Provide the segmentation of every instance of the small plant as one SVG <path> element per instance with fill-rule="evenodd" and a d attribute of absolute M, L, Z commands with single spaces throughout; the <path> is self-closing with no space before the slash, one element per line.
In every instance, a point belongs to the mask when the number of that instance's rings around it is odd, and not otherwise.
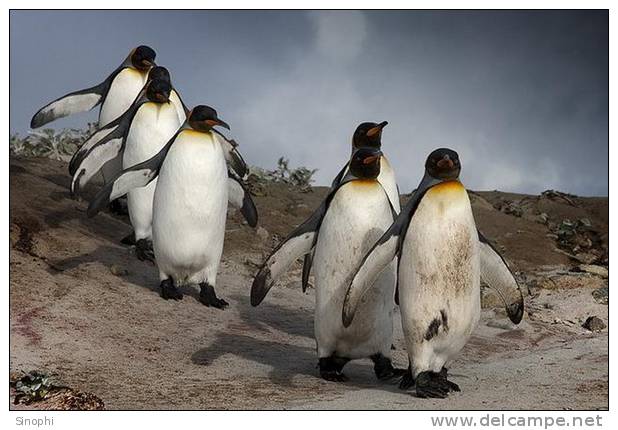
<path fill-rule="evenodd" d="M 51 390 L 56 387 L 49 376 L 39 371 L 32 371 L 15 382 L 15 389 L 18 393 L 15 399 L 15 403 L 29 403 L 42 400 L 46 397 Z"/>
<path fill-rule="evenodd" d="M 264 184 L 270 182 L 287 184 L 299 188 L 301 192 L 310 192 L 313 180 L 313 176 L 318 169 L 309 169 L 303 166 L 294 169 L 290 169 L 289 164 L 289 160 L 284 157 L 280 157 L 277 162 L 277 166 L 275 170 L 269 170 L 256 167 L 251 167 L 250 172 L 249 182 L 253 191 L 258 195 L 262 194 L 260 190 Z"/>
<path fill-rule="evenodd" d="M 49 128 L 32 131 L 27 137 L 23 138 L 16 134 L 10 136 L 10 152 L 14 155 L 29 157 L 45 157 L 68 162 L 74 153 L 83 143 L 96 129 L 96 123 L 89 123 L 87 128 L 83 130 L 79 129 L 63 129 L 58 132 Z"/>

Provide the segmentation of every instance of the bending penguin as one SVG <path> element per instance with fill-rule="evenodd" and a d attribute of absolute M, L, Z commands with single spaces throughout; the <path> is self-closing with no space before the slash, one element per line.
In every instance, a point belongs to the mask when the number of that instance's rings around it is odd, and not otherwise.
<path fill-rule="evenodd" d="M 444 148 L 433 151 L 426 160 L 424 176 L 416 191 L 392 225 L 363 259 L 353 278 L 346 294 L 342 316 L 343 326 L 351 326 L 356 318 L 363 317 L 363 304 L 373 288 L 373 279 L 399 255 L 398 282 L 402 323 L 409 360 L 408 372 L 402 379 L 400 387 L 406 389 L 414 384 L 419 397 L 445 397 L 451 391 L 459 391 L 459 386 L 448 380 L 445 364 L 455 356 L 467 342 L 480 317 L 481 245 L 466 190 L 458 179 L 461 167 L 457 152 Z M 523 314 L 523 300 L 515 282 L 496 276 L 491 287 L 496 288 L 502 297 L 518 297 L 514 303 L 505 303 L 512 322 L 519 323 Z M 502 275 L 509 271 L 502 259 L 496 267 L 488 263 L 490 273 Z M 510 292 L 513 287 L 518 293 Z"/>
<path fill-rule="evenodd" d="M 200 300 L 204 305 L 224 309 L 229 303 L 216 296 L 215 289 L 217 272 L 223 248 L 228 198 L 228 172 L 222 146 L 212 129 L 215 125 L 230 129 L 225 122 L 219 119 L 215 110 L 207 106 L 200 105 L 190 111 L 186 121 L 175 134 L 155 156 L 125 170 L 97 194 L 88 209 L 88 215 L 93 216 L 110 201 L 138 187 L 143 187 L 158 177 L 154 195 L 152 229 L 154 254 L 160 277 L 161 296 L 165 299 L 181 300 L 183 296 L 178 287 L 185 284 L 200 286 Z M 246 192 L 242 198 L 251 200 Z"/>
<path fill-rule="evenodd" d="M 99 127 L 103 127 L 121 115 L 132 103 L 146 82 L 149 70 L 155 65 L 156 52 L 151 48 L 143 45 L 132 50 L 122 64 L 115 69 L 103 82 L 93 87 L 73 92 L 54 100 L 39 110 L 33 117 L 31 121 L 31 128 L 38 128 L 56 119 L 77 113 L 87 111 L 101 104 L 99 115 Z"/>
<path fill-rule="evenodd" d="M 83 159 L 72 180 L 71 189 L 72 193 L 79 193 L 80 189 L 106 162 L 120 154 L 123 168 L 129 168 L 156 155 L 175 133 L 182 124 L 176 107 L 170 100 L 172 88 L 168 80 L 162 79 L 150 79 L 145 89 L 131 106 L 119 119 L 112 122 L 115 126 L 114 130 L 94 146 Z M 156 184 L 156 178 L 144 187 L 136 188 L 127 193 L 127 200 L 129 216 L 134 232 L 137 257 L 141 260 L 153 260 L 152 245 L 152 221 L 153 201 Z"/>
<path fill-rule="evenodd" d="M 368 122 L 361 123 L 356 129 L 352 138 L 352 155 L 358 148 L 372 148 L 381 149 L 382 144 L 381 140 L 383 128 L 388 124 L 387 120 L 380 123 Z M 377 179 L 384 189 L 394 210 L 398 214 L 400 210 L 399 190 L 397 185 L 394 171 L 385 155 L 382 154 L 380 160 L 380 172 Z M 313 256 L 313 253 L 307 253 L 304 258 L 302 276 L 302 291 L 305 292 L 308 288 Z M 331 189 L 336 188 L 349 170 L 349 160 L 343 167 L 333 181 L 331 185 Z"/>
<path fill-rule="evenodd" d="M 169 72 L 164 67 L 158 66 L 151 69 L 148 82 L 136 100 L 123 115 L 92 135 L 76 153 L 70 166 L 73 176 L 71 187 L 71 192 L 76 195 L 111 159 L 120 158 L 125 169 L 147 160 L 162 148 L 185 120 L 185 106 L 177 93 L 172 87 Z M 135 245 L 138 258 L 142 260 L 153 260 L 151 236 L 152 204 L 156 183 L 156 179 L 144 187 L 133 190 L 128 193 L 128 205 L 129 215 L 134 232 L 122 240 L 123 243 Z M 230 172 L 229 189 L 230 201 L 234 207 L 239 208 L 253 228 L 257 223 L 256 212 L 251 200 L 248 206 L 244 204 L 245 189 L 239 174 L 246 173 L 246 164 L 231 142 L 218 134 L 215 138 L 222 139 L 226 157 L 239 173 Z"/>
<path fill-rule="evenodd" d="M 334 381 L 347 380 L 341 370 L 349 360 L 369 357 L 373 360 L 375 373 L 379 380 L 401 375 L 403 371 L 392 366 L 391 349 L 393 330 L 393 302 L 396 266 L 394 262 L 379 275 L 370 296 L 361 304 L 362 316 L 351 325 L 344 327 L 341 320 L 341 313 L 347 285 L 346 281 L 364 254 L 392 223 L 395 210 L 384 187 L 378 180 L 381 165 L 382 154 L 378 147 L 361 147 L 353 153 L 347 171 L 313 215 L 290 234 L 286 240 L 270 255 L 256 276 L 251 289 L 251 305 L 259 305 L 278 277 L 292 262 L 315 247 L 314 262 L 316 297 L 314 325 L 320 373 L 323 379 Z"/>
<path fill-rule="evenodd" d="M 118 130 L 120 124 L 125 124 L 126 119 L 125 115 L 130 115 L 132 107 L 137 103 L 145 91 L 148 81 L 155 80 L 164 80 L 171 84 L 170 72 L 163 66 L 154 66 L 148 74 L 148 80 L 129 108 L 113 121 L 106 125 L 101 127 L 86 140 L 73 156 L 69 164 L 69 173 L 74 176 L 85 157 L 91 153 L 94 146 L 101 144 L 118 139 L 122 134 L 122 127 Z M 216 130 L 214 130 L 222 140 L 225 151 L 227 161 L 238 177 L 243 178 L 247 175 L 248 169 L 244 160 L 236 149 L 238 145 L 233 139 L 229 139 L 224 135 Z M 180 125 L 185 121 L 188 110 L 176 89 L 172 86 L 169 97 L 169 102 L 175 106 L 177 111 Z M 104 164 L 106 169 L 109 170 L 111 159 L 119 156 L 121 162 L 122 160 L 121 153 L 107 149 L 99 162 Z M 118 169 L 108 176 L 108 181 L 122 171 L 122 162 L 113 165 Z M 82 188 L 92 177 L 85 172 L 80 178 Z M 95 170 L 92 174 L 96 174 Z"/>

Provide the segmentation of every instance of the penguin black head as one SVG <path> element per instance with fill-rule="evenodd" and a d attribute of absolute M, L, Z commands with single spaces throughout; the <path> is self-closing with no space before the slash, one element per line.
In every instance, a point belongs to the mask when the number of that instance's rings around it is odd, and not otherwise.
<path fill-rule="evenodd" d="M 376 179 L 380 172 L 380 162 L 382 153 L 378 148 L 364 147 L 356 150 L 352 155 L 350 162 L 350 172 L 356 177 L 360 179 Z"/>
<path fill-rule="evenodd" d="M 432 178 L 443 180 L 453 180 L 458 179 L 461 169 L 461 164 L 457 152 L 447 148 L 440 148 L 433 151 L 428 157 L 425 166 L 426 171 Z"/>
<path fill-rule="evenodd" d="M 149 70 L 148 79 L 151 80 L 163 80 L 169 82 L 171 82 L 171 78 L 169 72 L 166 67 L 160 66 L 156 66 Z"/>
<path fill-rule="evenodd" d="M 366 147 L 381 148 L 381 138 L 382 130 L 388 123 L 386 120 L 378 124 L 371 122 L 365 122 L 360 124 L 355 130 L 352 141 L 353 147 L 355 149 Z"/>
<path fill-rule="evenodd" d="M 141 71 L 146 71 L 155 65 L 155 59 L 156 55 L 155 51 L 151 48 L 142 44 L 133 50 L 130 56 L 131 64 L 137 69 Z"/>
<path fill-rule="evenodd" d="M 146 90 L 146 95 L 149 100 L 156 103 L 165 103 L 169 101 L 170 94 L 172 89 L 171 84 L 167 81 L 160 79 L 156 79 L 151 81 L 150 81 Z"/>
<path fill-rule="evenodd" d="M 210 131 L 215 126 L 220 126 L 229 130 L 230 128 L 228 124 L 218 118 L 216 110 L 208 106 L 203 105 L 199 105 L 192 109 L 188 116 L 188 121 L 191 127 L 196 130 L 206 132 Z"/>

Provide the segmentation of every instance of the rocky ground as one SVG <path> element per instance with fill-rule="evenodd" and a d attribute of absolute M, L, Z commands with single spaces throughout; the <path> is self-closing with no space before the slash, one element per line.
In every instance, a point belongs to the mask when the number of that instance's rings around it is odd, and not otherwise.
<path fill-rule="evenodd" d="M 256 188 L 261 227 L 256 230 L 244 225 L 237 213 L 229 215 L 223 260 L 220 268 L 217 289 L 231 304 L 225 312 L 204 307 L 196 299 L 198 293 L 189 289 L 181 302 L 168 302 L 159 298 L 157 274 L 152 264 L 141 262 L 119 240 L 131 231 L 126 219 L 104 213 L 91 220 L 85 216 L 86 203 L 70 199 L 66 164 L 41 158 L 10 158 L 10 323 L 11 409 L 585 409 L 608 409 L 608 255 L 608 199 L 575 197 L 551 191 L 539 196 L 486 192 L 471 193 L 477 225 L 501 249 L 527 291 L 527 312 L 521 325 L 514 327 L 496 305 L 495 297 L 484 293 L 482 320 L 468 345 L 450 367 L 450 374 L 463 390 L 444 400 L 421 400 L 398 390 L 395 384 L 375 382 L 370 361 L 352 362 L 345 370 L 351 381 L 342 384 L 325 382 L 318 377 L 312 327 L 313 291 L 300 291 L 300 264 L 273 289 L 260 308 L 251 308 L 248 293 L 257 266 L 272 247 L 316 207 L 325 193 L 324 187 L 305 193 L 282 184 L 267 184 Z M 394 361 L 400 366 L 407 365 L 400 324 L 396 321 Z"/>

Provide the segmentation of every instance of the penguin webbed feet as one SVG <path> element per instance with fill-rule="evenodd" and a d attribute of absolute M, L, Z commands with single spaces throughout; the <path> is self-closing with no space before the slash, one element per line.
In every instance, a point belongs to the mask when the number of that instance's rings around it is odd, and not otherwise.
<path fill-rule="evenodd" d="M 163 299 L 168 300 L 182 300 L 183 296 L 182 292 L 174 285 L 172 278 L 169 278 L 162 281 L 160 285 L 161 290 L 160 295 Z"/>
<path fill-rule="evenodd" d="M 209 284 L 205 282 L 200 284 L 200 292 L 199 299 L 201 303 L 208 307 L 213 307 L 222 310 L 229 306 L 229 303 L 223 299 L 217 297 L 214 287 Z"/>
<path fill-rule="evenodd" d="M 344 382 L 348 381 L 347 376 L 342 373 L 342 369 L 349 360 L 345 358 L 339 357 L 333 355 L 329 357 L 323 357 L 319 359 L 318 365 L 321 377 L 325 380 L 333 382 Z"/>
<path fill-rule="evenodd" d="M 378 380 L 388 380 L 394 378 L 398 378 L 403 376 L 407 373 L 407 369 L 395 368 L 392 364 L 392 359 L 385 357 L 382 353 L 378 353 L 370 357 L 374 364 L 374 372 Z"/>
<path fill-rule="evenodd" d="M 153 248 L 152 241 L 145 239 L 140 239 L 135 242 L 135 250 L 137 258 L 141 261 L 149 261 L 154 263 L 155 259 Z"/>
<path fill-rule="evenodd" d="M 422 398 L 446 398 L 451 391 L 459 392 L 460 390 L 459 385 L 447 380 L 447 372 L 446 368 L 444 368 L 438 373 L 429 371 L 425 371 L 418 374 L 415 381 L 416 391 L 416 396 Z"/>

